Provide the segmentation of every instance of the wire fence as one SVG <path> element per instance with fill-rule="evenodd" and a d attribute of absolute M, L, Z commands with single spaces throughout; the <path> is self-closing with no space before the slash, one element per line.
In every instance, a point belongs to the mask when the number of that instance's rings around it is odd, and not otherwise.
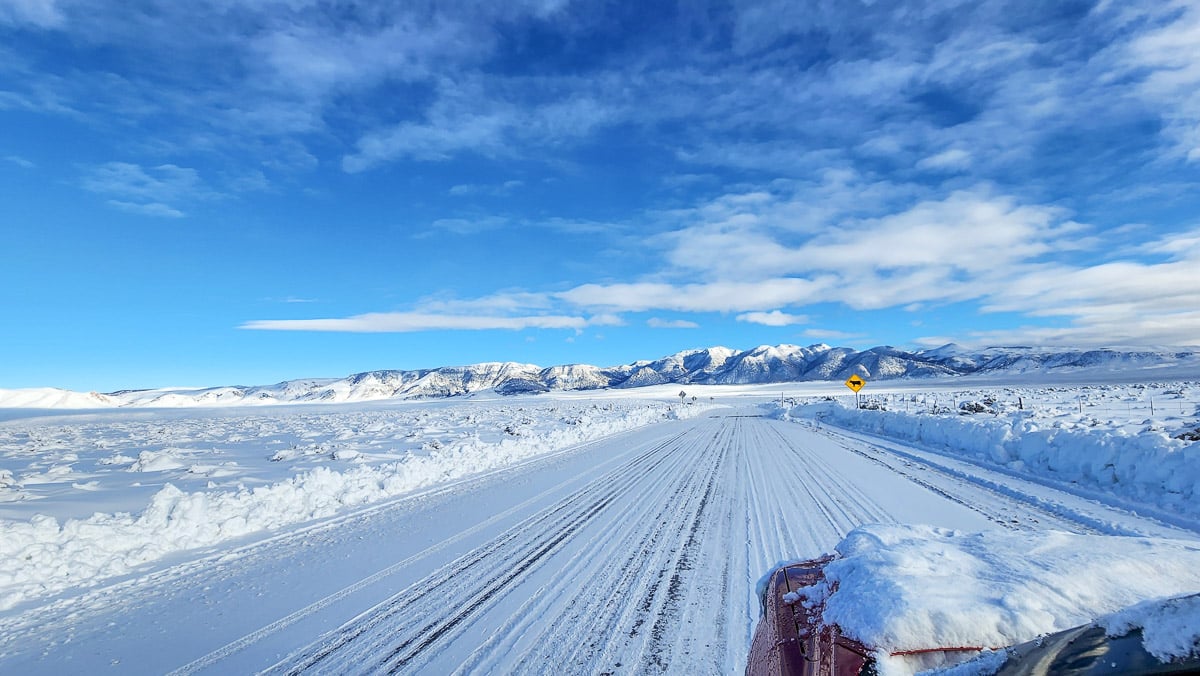
<path fill-rule="evenodd" d="M 1030 394 L 981 394 L 977 392 L 937 392 L 933 393 L 912 393 L 862 394 L 857 398 L 860 408 L 915 413 L 946 414 L 995 414 L 1025 411 L 1059 415 L 1075 414 L 1103 418 L 1123 418 L 1200 417 L 1200 399 L 1167 393 L 1138 399 L 1106 398 L 1091 394 L 1081 394 L 1074 397 Z M 783 397 L 784 404 L 795 405 L 822 400 L 837 400 L 853 408 L 856 400 L 854 395 Z"/>

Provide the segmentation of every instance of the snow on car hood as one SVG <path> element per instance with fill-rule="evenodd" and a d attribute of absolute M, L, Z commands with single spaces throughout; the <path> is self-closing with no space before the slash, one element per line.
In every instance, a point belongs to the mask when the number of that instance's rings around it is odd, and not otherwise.
<path fill-rule="evenodd" d="M 827 594 L 824 621 L 839 624 L 844 634 L 878 650 L 885 673 L 905 672 L 901 663 L 887 657 L 890 653 L 932 648 L 976 646 L 998 648 L 1030 640 L 1037 636 L 1085 624 L 1135 604 L 1200 591 L 1200 542 L 1154 538 L 1071 534 L 1060 532 L 1002 532 L 966 533 L 926 526 L 870 525 L 853 530 L 836 548 L 841 557 L 826 566 L 826 587 L 816 592 Z"/>

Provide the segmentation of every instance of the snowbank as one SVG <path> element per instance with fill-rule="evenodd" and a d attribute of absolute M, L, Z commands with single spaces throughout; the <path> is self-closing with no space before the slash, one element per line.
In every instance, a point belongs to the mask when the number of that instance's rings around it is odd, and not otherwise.
<path fill-rule="evenodd" d="M 670 418 L 695 416 L 710 409 L 702 405 L 683 407 L 641 402 L 622 407 L 579 409 L 583 412 L 562 421 L 563 411 L 553 406 L 514 409 L 529 417 L 507 427 L 498 439 L 483 440 L 476 434 L 426 445 L 422 455 L 409 451 L 401 460 L 374 465 L 360 464 L 341 471 L 320 465 L 274 483 L 251 488 L 186 492 L 167 482 L 140 513 L 97 513 L 89 518 L 60 520 L 40 513 L 27 520 L 0 520 L 0 611 L 32 598 L 55 593 L 74 586 L 89 585 L 182 550 L 206 547 L 249 533 L 331 516 L 343 508 L 375 502 L 471 475 L 507 467 L 533 457 Z M 143 451 L 124 474 L 182 469 L 181 450 L 170 453 Z M 433 415 L 420 408 L 422 419 L 445 423 L 464 409 L 442 409 Z M 356 451 L 342 449 L 322 458 L 353 462 L 362 460 Z M 185 470 L 188 474 L 212 475 L 207 466 L 192 465 Z M 20 438 L 38 437 L 42 427 L 19 432 Z M 169 422 L 177 427 L 198 424 L 193 419 Z M 4 471 L 0 483 L 13 484 L 11 471 Z M 465 419 L 475 422 L 480 410 L 471 408 Z M 235 418 L 240 427 L 261 421 Z M 280 467 L 279 453 L 268 464 Z M 225 469 L 236 472 L 236 462 Z M 370 428 L 357 433 L 370 435 Z"/>
<path fill-rule="evenodd" d="M 1010 415 L 934 415 L 883 410 L 857 410 L 833 401 L 797 406 L 786 411 L 789 417 L 823 421 L 842 427 L 904 441 L 946 454 L 959 456 L 1020 474 L 1082 487 L 1193 519 L 1200 519 L 1200 444 L 1168 434 L 1162 425 L 1147 424 L 1132 432 L 1127 426 L 1117 427 L 1071 421 L 1050 422 L 1025 411 Z"/>
<path fill-rule="evenodd" d="M 1054 532 L 995 532 L 967 534 L 926 526 L 872 525 L 853 530 L 836 548 L 841 557 L 825 566 L 826 583 L 803 591 L 811 598 L 825 598 L 824 622 L 838 624 L 844 633 L 879 651 L 883 674 L 910 674 L 910 664 L 890 653 L 941 647 L 971 647 L 1000 648 L 1087 623 L 1130 606 L 1134 607 L 1108 619 L 1109 633 L 1120 634 L 1135 626 L 1146 626 L 1146 648 L 1158 656 L 1187 655 L 1200 631 L 1195 602 L 1164 611 L 1160 605 L 1135 606 L 1148 600 L 1200 592 L 1200 543 L 1165 539 L 1083 535 Z"/>

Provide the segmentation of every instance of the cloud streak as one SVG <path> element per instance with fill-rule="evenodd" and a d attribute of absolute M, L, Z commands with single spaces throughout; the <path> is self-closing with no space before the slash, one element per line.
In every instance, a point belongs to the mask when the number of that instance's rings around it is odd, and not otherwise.
<path fill-rule="evenodd" d="M 396 312 L 392 313 L 370 313 L 344 318 L 334 318 L 287 320 L 257 320 L 244 323 L 238 328 L 252 330 L 372 333 L 398 333 L 445 330 L 457 331 L 547 329 L 563 329 L 579 331 L 592 326 L 611 326 L 620 324 L 621 320 L 613 316 L 601 315 L 588 317 L 553 315 L 497 317 L 489 316 L 447 315 L 415 312 Z"/>
<path fill-rule="evenodd" d="M 88 191 L 113 197 L 108 204 L 124 211 L 145 215 L 176 218 L 184 216 L 183 212 L 167 203 L 186 200 L 209 199 L 219 196 L 206 186 L 194 169 L 165 164 L 146 169 L 136 164 L 121 162 L 109 162 L 92 168 L 83 178 L 81 184 Z"/>
<path fill-rule="evenodd" d="M 647 326 L 656 329 L 693 329 L 700 328 L 699 324 L 692 321 L 679 319 L 671 320 L 667 320 L 653 316 L 646 321 Z"/>
<path fill-rule="evenodd" d="M 785 313 L 778 310 L 774 310 L 770 312 L 754 312 L 739 314 L 736 318 L 737 321 L 775 327 L 781 327 L 807 323 L 809 320 L 808 316 Z"/>

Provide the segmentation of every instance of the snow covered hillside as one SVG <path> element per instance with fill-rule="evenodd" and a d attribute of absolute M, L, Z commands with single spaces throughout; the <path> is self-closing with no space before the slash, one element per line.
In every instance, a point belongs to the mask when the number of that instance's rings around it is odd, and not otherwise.
<path fill-rule="evenodd" d="M 126 390 L 104 394 L 73 392 L 51 388 L 0 391 L 0 408 L 38 408 L 173 407 L 268 405 L 287 403 L 332 403 L 403 399 L 440 398 L 490 392 L 508 395 L 545 393 L 549 391 L 644 387 L 664 384 L 725 385 L 826 381 L 841 382 L 855 373 L 872 381 L 969 375 L 990 377 L 1040 375 L 1110 378 L 1173 378 L 1200 377 L 1200 352 L 1193 350 L 1056 350 L 1021 347 L 968 351 L 953 345 L 914 353 L 883 346 L 863 351 L 818 344 L 806 347 L 793 345 L 761 346 L 741 352 L 722 347 L 683 351 L 654 361 L 640 361 L 613 367 L 567 365 L 544 368 L 532 364 L 490 363 L 410 371 L 386 370 L 365 372 L 338 379 L 303 379 L 262 386 L 227 386 L 193 389 Z"/>

